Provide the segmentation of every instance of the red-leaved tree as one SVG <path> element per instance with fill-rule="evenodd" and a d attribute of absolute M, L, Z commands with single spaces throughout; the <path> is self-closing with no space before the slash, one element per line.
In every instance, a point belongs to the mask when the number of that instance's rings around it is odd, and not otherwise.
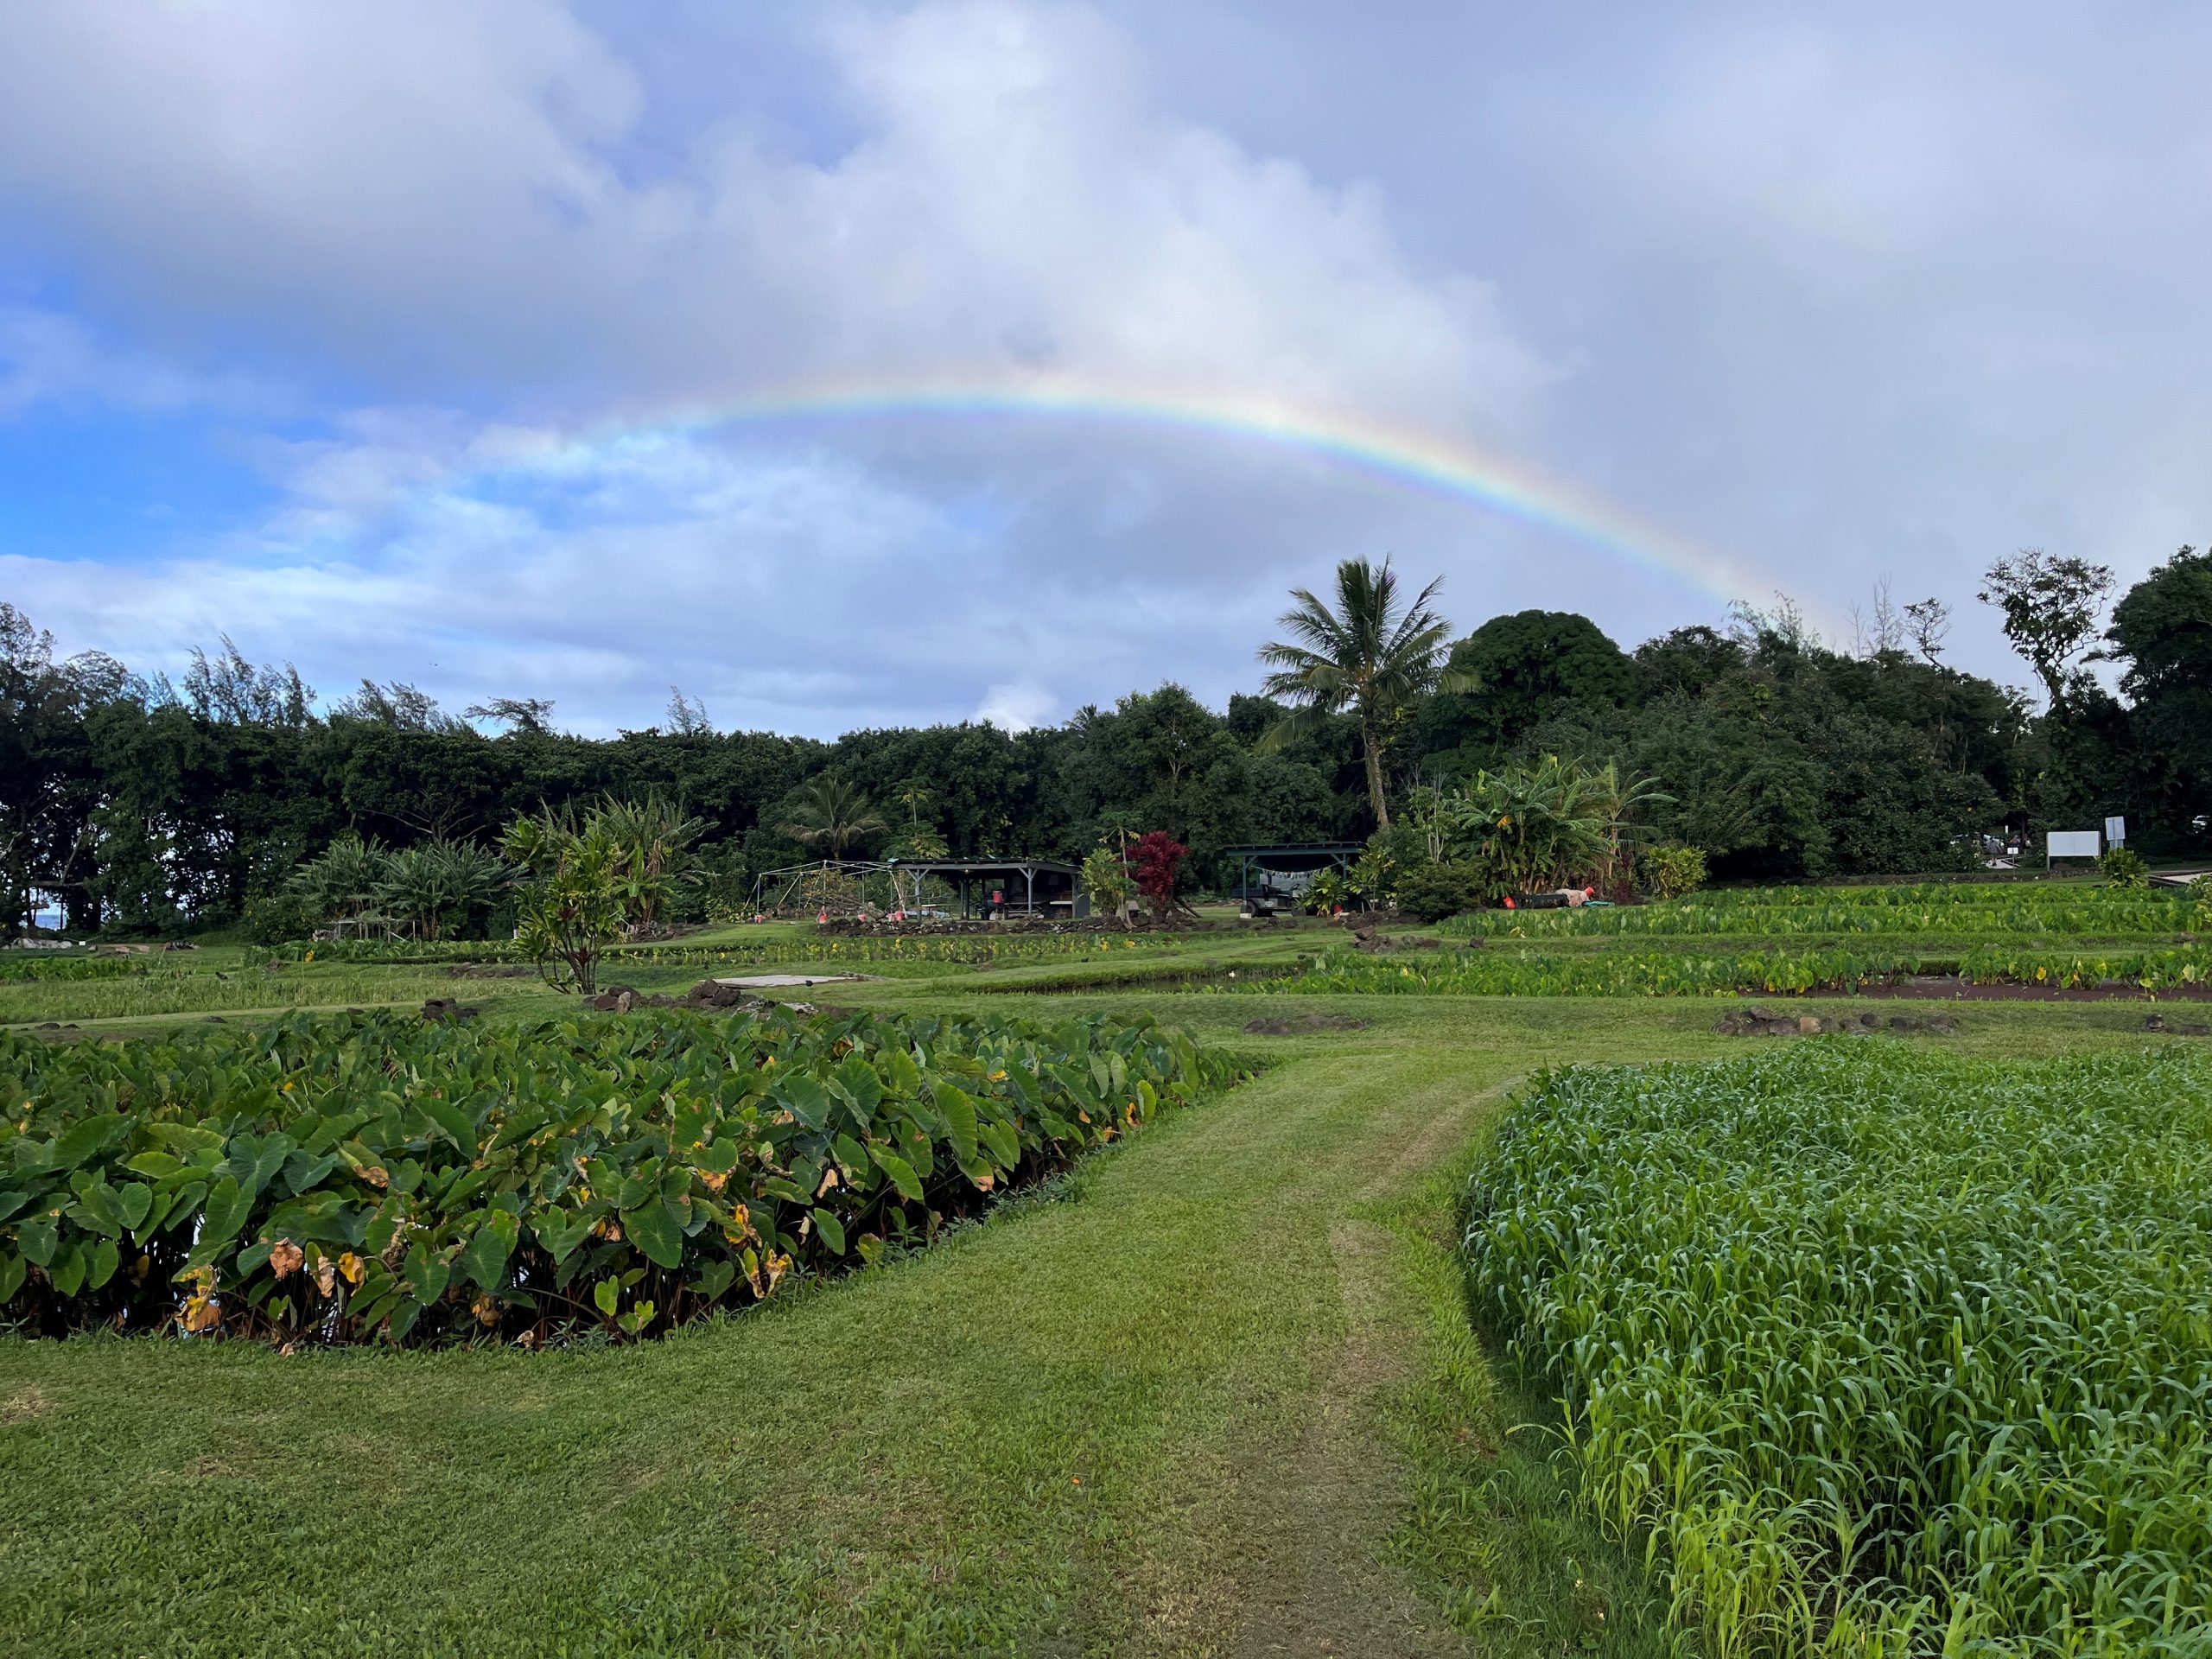
<path fill-rule="evenodd" d="M 1172 905 L 1178 869 L 1189 849 L 1164 831 L 1156 830 L 1147 833 L 1128 846 L 1125 858 L 1131 875 L 1140 893 L 1151 903 L 1156 922 L 1165 924 Z"/>

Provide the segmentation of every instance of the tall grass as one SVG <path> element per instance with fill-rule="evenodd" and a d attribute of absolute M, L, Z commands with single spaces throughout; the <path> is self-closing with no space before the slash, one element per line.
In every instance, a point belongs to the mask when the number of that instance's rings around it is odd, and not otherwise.
<path fill-rule="evenodd" d="M 1649 1536 L 1676 1613 L 1718 1655 L 2204 1654 L 2212 1647 L 2212 1058 L 2190 1051 L 2033 1064 L 1967 1059 L 1840 1039 L 1727 1064 L 1551 1073 L 1511 1113 L 1471 1194 L 1465 1245 L 1474 1306 L 1531 1372 L 1563 1398 L 1587 1503 L 1618 1533 Z"/>

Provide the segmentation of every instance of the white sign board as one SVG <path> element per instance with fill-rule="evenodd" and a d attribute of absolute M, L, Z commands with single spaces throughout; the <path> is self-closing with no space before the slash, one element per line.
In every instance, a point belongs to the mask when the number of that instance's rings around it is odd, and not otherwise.
<path fill-rule="evenodd" d="M 2047 842 L 2047 858 L 2069 857 L 2098 858 L 2101 853 L 2101 836 L 2097 830 L 2069 832 L 2049 832 Z"/>
<path fill-rule="evenodd" d="M 2125 819 L 2121 817 L 2111 817 L 2105 820 L 2104 834 L 2107 842 L 2111 846 L 2116 847 L 2123 844 L 2126 837 Z"/>

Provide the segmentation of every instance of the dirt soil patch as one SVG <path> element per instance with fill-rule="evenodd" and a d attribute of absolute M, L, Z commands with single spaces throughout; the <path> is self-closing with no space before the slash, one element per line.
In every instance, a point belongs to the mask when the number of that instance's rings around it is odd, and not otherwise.
<path fill-rule="evenodd" d="M 1247 1033 L 1280 1036 L 1312 1033 L 1325 1031 L 1348 1031 L 1366 1029 L 1371 1022 L 1366 1020 L 1333 1014 L 1313 1014 L 1295 1017 L 1275 1016 L 1256 1019 L 1247 1023 L 1242 1029 Z"/>
<path fill-rule="evenodd" d="M 1871 1011 L 1852 1019 L 1777 1013 L 1755 1007 L 1730 1010 L 1713 1028 L 1723 1035 L 1799 1035 L 1865 1033 L 1885 1028 L 1896 1032 L 1950 1034 L 1958 1029 L 1955 1021 L 1947 1014 L 1890 1015 L 1886 1021 Z"/>

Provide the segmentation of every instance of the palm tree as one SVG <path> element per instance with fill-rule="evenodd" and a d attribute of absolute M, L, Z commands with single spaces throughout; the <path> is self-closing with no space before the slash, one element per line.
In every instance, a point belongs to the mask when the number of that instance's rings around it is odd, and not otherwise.
<path fill-rule="evenodd" d="M 830 858 L 842 861 L 849 846 L 865 837 L 884 832 L 888 828 L 857 787 L 826 772 L 795 792 L 787 809 L 789 818 L 778 829 L 803 844 L 825 849 Z"/>
<path fill-rule="evenodd" d="M 1407 606 L 1401 606 L 1396 577 L 1387 557 L 1379 568 L 1362 557 L 1344 560 L 1337 569 L 1337 604 L 1334 610 L 1307 589 L 1293 589 L 1295 606 L 1279 620 L 1293 641 L 1269 643 L 1258 652 L 1260 660 L 1276 668 L 1263 683 L 1264 694 L 1292 702 L 1295 711 L 1263 734 L 1262 747 L 1274 748 L 1322 716 L 1351 709 L 1359 715 L 1370 799 L 1378 829 L 1390 824 L 1382 761 L 1386 723 L 1431 690 L 1473 690 L 1473 677 L 1446 669 L 1448 624 L 1430 606 L 1443 581 L 1433 580 Z"/>
<path fill-rule="evenodd" d="M 911 778 L 896 786 L 893 793 L 893 799 L 906 810 L 911 825 L 920 826 L 924 809 L 935 807 L 935 794 L 920 778 Z"/>

